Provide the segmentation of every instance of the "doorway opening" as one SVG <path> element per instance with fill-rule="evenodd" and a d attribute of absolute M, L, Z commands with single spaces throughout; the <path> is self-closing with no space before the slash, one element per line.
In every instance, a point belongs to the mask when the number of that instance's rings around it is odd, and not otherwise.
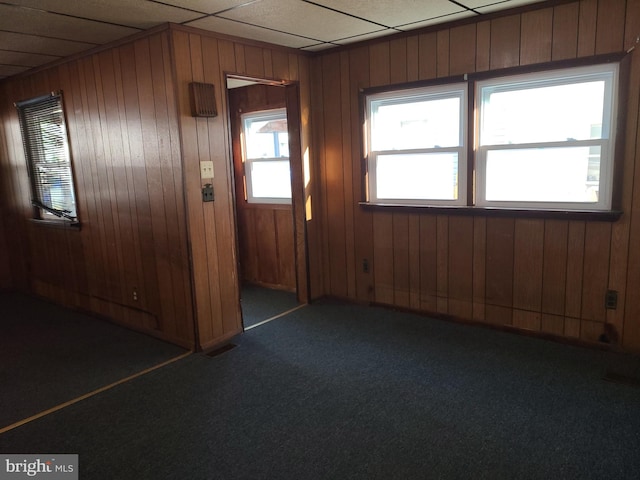
<path fill-rule="evenodd" d="M 306 242 L 304 228 L 296 228 L 298 224 L 304 226 L 303 191 L 300 178 L 302 170 L 298 90 L 298 84 L 230 75 L 227 78 L 227 95 L 229 108 L 235 196 L 235 215 L 237 239 L 237 277 L 239 281 L 241 311 L 245 330 L 262 325 L 307 303 Z"/>

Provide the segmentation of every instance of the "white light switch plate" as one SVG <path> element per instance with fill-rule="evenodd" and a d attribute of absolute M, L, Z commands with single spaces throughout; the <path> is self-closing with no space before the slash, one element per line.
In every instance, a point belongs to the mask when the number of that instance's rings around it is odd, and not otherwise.
<path fill-rule="evenodd" d="M 213 162 L 214 161 L 201 161 L 200 163 L 201 177 L 203 179 L 210 179 L 214 177 Z"/>

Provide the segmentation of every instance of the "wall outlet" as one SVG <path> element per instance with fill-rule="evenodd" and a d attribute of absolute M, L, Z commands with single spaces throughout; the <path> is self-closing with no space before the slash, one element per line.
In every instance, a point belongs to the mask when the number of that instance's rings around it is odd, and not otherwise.
<path fill-rule="evenodd" d="M 136 288 L 134 288 L 132 294 L 133 301 L 138 301 L 138 293 Z"/>
<path fill-rule="evenodd" d="M 369 263 L 368 259 L 363 259 L 363 264 L 362 269 L 363 267 L 363 273 L 369 273 L 370 267 L 369 268 Z"/>
<path fill-rule="evenodd" d="M 202 187 L 202 198 L 203 202 L 213 202 L 214 200 L 214 195 L 213 186 L 209 183 Z"/>
<path fill-rule="evenodd" d="M 617 307 L 618 292 L 614 290 L 609 290 L 606 292 L 605 299 L 605 305 L 606 309 L 610 309 L 615 310 Z"/>
<path fill-rule="evenodd" d="M 210 179 L 214 178 L 214 172 L 213 161 L 201 161 L 200 164 L 201 178 L 204 179 Z"/>

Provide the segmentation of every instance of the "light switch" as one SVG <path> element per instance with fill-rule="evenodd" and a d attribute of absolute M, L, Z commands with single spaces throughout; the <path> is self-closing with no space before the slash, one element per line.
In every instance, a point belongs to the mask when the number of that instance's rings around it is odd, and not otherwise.
<path fill-rule="evenodd" d="M 214 178 L 213 163 L 213 161 L 201 161 L 200 164 L 201 174 L 201 178 L 204 179 L 210 179 Z"/>

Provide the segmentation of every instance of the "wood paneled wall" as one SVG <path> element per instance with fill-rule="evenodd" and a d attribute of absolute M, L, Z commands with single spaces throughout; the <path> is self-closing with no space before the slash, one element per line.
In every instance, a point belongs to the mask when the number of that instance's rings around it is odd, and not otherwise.
<path fill-rule="evenodd" d="M 640 214 L 639 121 L 640 47 L 631 52 L 631 73 L 629 97 L 626 106 L 626 140 L 624 157 L 623 216 L 617 223 L 450 215 L 365 210 L 357 204 L 363 198 L 361 172 L 361 136 L 359 90 L 363 88 L 623 51 L 633 46 L 640 31 L 640 0 L 585 0 L 534 9 L 434 31 L 379 41 L 315 58 L 312 63 L 313 118 L 323 202 L 322 255 L 324 289 L 329 294 L 473 320 L 595 341 L 604 331 L 605 321 L 614 327 L 624 348 L 640 351 Z M 605 311 L 604 297 L 607 289 L 618 291 L 618 309 Z M 370 265 L 367 273 L 362 265 L 365 260 Z"/>
<path fill-rule="evenodd" d="M 310 94 L 308 57 L 275 47 L 271 48 L 219 38 L 197 30 L 174 26 L 172 31 L 178 99 L 188 216 L 188 227 L 191 249 L 198 329 L 201 348 L 208 348 L 240 332 L 242 328 L 239 306 L 239 287 L 237 275 L 236 240 L 229 119 L 225 85 L 225 73 L 239 74 L 255 77 L 299 82 L 301 138 L 303 152 L 310 148 L 309 98 Z M 214 84 L 219 115 L 214 118 L 195 118 L 190 115 L 187 83 L 194 81 Z M 199 161 L 213 160 L 215 202 L 203 203 L 201 199 L 201 182 Z M 313 231 L 315 227 L 310 220 L 305 222 L 304 211 L 294 205 L 297 227 Z M 314 272 L 319 271 L 320 265 L 312 266 Z"/>
<path fill-rule="evenodd" d="M 10 243 L 11 257 L 19 258 L 12 271 L 29 271 L 17 286 L 61 304 L 91 312 L 188 347 L 193 346 L 194 336 L 191 288 L 179 137 L 169 33 L 166 29 L 113 48 L 27 75 L 7 80 L 0 84 L 0 115 L 4 140 L 0 157 L 5 215 L 3 231 L 17 233 Z M 13 102 L 57 91 L 62 90 L 72 156 L 81 229 L 53 227 L 29 220 L 32 213 L 28 180 L 18 120 Z"/>
<path fill-rule="evenodd" d="M 11 287 L 33 292 L 61 304 L 92 312 L 185 346 L 208 348 L 241 331 L 236 261 L 236 244 L 228 116 L 224 73 L 233 73 L 298 82 L 299 101 L 295 114 L 300 121 L 299 137 L 306 156 L 310 158 L 310 104 L 309 57 L 278 47 L 270 48 L 222 38 L 194 29 L 166 25 L 102 51 L 0 82 L 0 117 L 2 129 L 0 148 L 0 205 L 2 212 L 0 247 L 11 254 L 0 254 L 0 288 Z M 26 165 L 14 102 L 58 90 L 63 91 L 74 171 L 81 229 L 56 228 L 29 220 L 32 213 Z M 211 119 L 191 117 L 187 87 L 191 80 L 215 84 L 219 115 Z M 202 203 L 199 161 L 214 160 L 215 203 Z M 304 205 L 293 205 L 297 231 L 314 233 L 317 229 L 312 207 L 306 219 Z M 321 278 L 321 265 L 310 261 L 310 277 Z M 309 182 L 305 193 L 309 206 L 314 188 Z M 302 190 L 302 171 L 294 175 Z M 305 280 L 308 263 L 302 261 Z"/>
<path fill-rule="evenodd" d="M 237 224 L 241 281 L 296 292 L 296 271 L 294 242 L 293 213 L 291 205 L 247 203 L 245 196 L 245 185 L 241 138 L 242 126 L 241 114 L 286 107 L 285 87 L 270 85 L 253 85 L 229 90 L 229 97 L 233 160 L 235 175 L 235 197 L 237 217 Z"/>

